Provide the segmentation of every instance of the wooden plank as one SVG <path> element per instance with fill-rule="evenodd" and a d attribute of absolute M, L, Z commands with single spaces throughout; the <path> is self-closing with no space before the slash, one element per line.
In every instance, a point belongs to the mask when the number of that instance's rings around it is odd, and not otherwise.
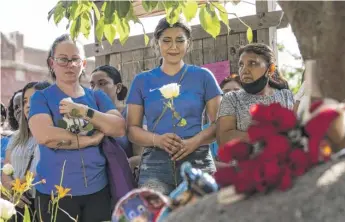
<path fill-rule="evenodd" d="M 147 71 L 152 69 L 158 66 L 159 62 L 158 60 L 160 59 L 157 58 L 153 58 L 149 59 L 145 59 L 143 62 L 144 66 L 143 71 Z"/>
<path fill-rule="evenodd" d="M 109 63 L 109 55 L 103 55 L 101 56 L 97 56 L 95 59 L 95 67 L 97 67 L 103 65 L 108 65 Z"/>
<path fill-rule="evenodd" d="M 191 58 L 192 54 L 191 56 L 192 51 L 187 51 L 187 52 L 183 59 L 186 64 L 192 64 L 192 59 Z"/>
<path fill-rule="evenodd" d="M 246 33 L 241 33 L 239 34 L 240 40 L 240 46 L 244 46 L 250 43 L 248 41 L 247 38 Z"/>
<path fill-rule="evenodd" d="M 239 61 L 238 51 L 240 47 L 240 35 L 238 34 L 232 34 L 234 35 L 230 35 L 227 37 L 228 49 L 228 57 L 230 64 L 230 73 L 238 73 L 238 59 Z"/>
<path fill-rule="evenodd" d="M 110 57 L 109 65 L 113 66 L 119 70 L 120 72 L 122 68 L 121 55 L 121 53 L 114 53 L 116 54 L 111 54 Z"/>
<path fill-rule="evenodd" d="M 218 36 L 215 41 L 215 58 L 216 62 L 218 62 L 228 60 L 227 40 L 227 38 L 228 36 L 223 35 L 225 36 Z"/>
<path fill-rule="evenodd" d="M 153 47 L 147 47 L 149 48 L 144 48 L 143 51 L 143 55 L 144 59 L 148 59 L 157 58 L 158 53 L 157 53 Z"/>
<path fill-rule="evenodd" d="M 202 40 L 203 58 L 203 64 L 215 63 L 215 39 L 213 38 L 206 38 Z"/>
<path fill-rule="evenodd" d="M 198 65 L 203 65 L 203 49 L 202 40 L 194 40 L 193 43 L 193 48 L 190 55 L 191 64 Z"/>
<path fill-rule="evenodd" d="M 144 35 L 139 35 L 135 36 L 131 36 L 123 47 L 118 40 L 115 40 L 111 46 L 106 40 L 102 42 L 103 47 L 94 43 L 85 46 L 85 52 L 87 57 L 90 57 L 104 55 L 120 52 L 143 48 L 147 48 L 144 42 Z M 257 15 L 253 15 L 242 17 L 240 18 L 254 30 L 264 29 L 269 27 L 278 25 L 278 22 L 282 15 L 282 11 L 274 11 L 266 13 L 260 17 Z M 242 24 L 237 18 L 229 19 L 229 21 L 231 28 L 231 33 L 245 32 L 248 28 Z M 208 38 L 211 36 L 204 31 L 200 25 L 192 26 L 193 40 Z M 283 28 L 287 27 L 288 23 L 288 19 L 284 16 L 278 28 Z M 227 35 L 227 27 L 222 26 L 220 35 Z M 149 37 L 152 38 L 154 34 L 148 33 Z"/>
<path fill-rule="evenodd" d="M 276 27 L 268 27 L 264 29 L 257 30 L 257 42 L 259 43 L 263 43 L 270 46 L 275 54 L 276 60 L 278 57 L 277 40 L 277 36 Z M 256 3 L 256 12 L 259 17 L 264 16 L 264 15 L 273 11 L 276 9 L 276 2 L 275 0 L 265 1 L 261 1 L 257 0 Z M 279 22 L 279 18 L 277 21 Z"/>

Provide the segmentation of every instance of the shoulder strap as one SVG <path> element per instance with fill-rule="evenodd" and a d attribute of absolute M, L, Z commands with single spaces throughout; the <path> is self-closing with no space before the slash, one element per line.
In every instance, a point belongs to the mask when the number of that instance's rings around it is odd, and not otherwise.
<path fill-rule="evenodd" d="M 166 112 L 168 108 L 169 107 L 165 106 L 161 114 L 156 120 L 152 129 L 153 133 L 156 128 L 161 119 Z M 183 73 L 182 74 L 179 80 L 178 84 L 180 84 L 182 81 L 188 69 L 188 65 L 186 65 L 186 66 Z"/>

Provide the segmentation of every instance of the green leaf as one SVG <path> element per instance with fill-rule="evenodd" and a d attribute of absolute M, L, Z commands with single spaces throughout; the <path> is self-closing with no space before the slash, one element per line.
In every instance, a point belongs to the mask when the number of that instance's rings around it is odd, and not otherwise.
<path fill-rule="evenodd" d="M 247 39 L 249 43 L 252 43 L 253 39 L 253 32 L 251 28 L 249 26 L 246 32 Z"/>
<path fill-rule="evenodd" d="M 130 7 L 131 3 L 127 0 L 128 1 L 115 1 L 115 9 L 117 12 L 117 16 L 118 14 L 119 18 L 124 18 L 128 14 Z"/>
<path fill-rule="evenodd" d="M 147 46 L 148 45 L 150 40 L 148 36 L 145 34 L 144 35 L 145 46 Z"/>
<path fill-rule="evenodd" d="M 25 203 L 24 209 L 25 207 L 24 214 L 23 222 L 31 222 L 30 216 L 30 212 L 27 205 Z"/>
<path fill-rule="evenodd" d="M 71 26 L 70 31 L 71 36 L 73 40 L 77 38 L 80 31 L 81 21 L 81 17 L 79 17 L 75 20 L 74 20 Z"/>
<path fill-rule="evenodd" d="M 66 10 L 63 6 L 61 2 L 59 2 L 56 6 L 55 10 L 54 11 L 54 21 L 56 25 L 62 20 L 63 17 L 64 19 Z"/>
<path fill-rule="evenodd" d="M 189 22 L 196 16 L 198 8 L 198 4 L 194 1 L 187 1 L 184 5 L 184 7 L 182 9 L 184 15 L 187 21 L 188 22 Z"/>
<path fill-rule="evenodd" d="M 142 6 L 146 12 L 150 12 L 152 10 L 151 5 L 151 1 L 147 0 L 142 0 Z"/>
<path fill-rule="evenodd" d="M 221 21 L 225 24 L 228 30 L 229 33 L 230 29 L 229 24 L 228 14 L 225 8 L 222 4 L 215 2 L 213 3 L 217 9 L 218 10 Z"/>
<path fill-rule="evenodd" d="M 166 18 L 167 22 L 171 25 L 175 24 L 179 19 L 179 17 L 181 13 L 182 8 L 179 2 L 175 2 L 175 4 L 169 3 L 171 4 L 167 4 L 166 2 L 166 6 L 169 6 L 166 9 Z"/>
<path fill-rule="evenodd" d="M 83 129 L 83 131 L 88 131 L 86 132 L 93 130 L 94 128 L 92 124 L 90 123 L 88 123 Z"/>
<path fill-rule="evenodd" d="M 103 38 L 104 26 L 104 17 L 101 17 L 100 20 L 98 20 L 96 27 L 96 37 L 99 42 L 102 42 Z"/>
<path fill-rule="evenodd" d="M 104 24 L 104 35 L 106 39 L 107 39 L 110 44 L 111 46 L 115 38 L 116 34 L 116 29 L 114 24 Z"/>
<path fill-rule="evenodd" d="M 108 1 L 103 4 L 106 4 L 104 14 L 104 24 L 112 24 L 114 22 L 115 16 L 114 18 L 115 10 L 115 2 L 113 1 Z"/>
<path fill-rule="evenodd" d="M 84 12 L 81 16 L 81 26 L 80 30 L 82 34 L 86 37 L 84 38 L 88 38 L 91 30 L 90 18 L 92 17 L 89 16 L 89 12 Z"/>
<path fill-rule="evenodd" d="M 91 2 L 91 5 L 93 9 L 95 16 L 97 20 L 100 20 L 100 14 L 99 10 L 97 6 L 94 2 Z"/>
<path fill-rule="evenodd" d="M 122 19 L 117 17 L 115 20 L 116 22 L 116 29 L 119 35 L 119 39 L 121 44 L 124 45 L 127 40 L 129 36 L 130 31 L 130 27 L 127 19 L 123 18 Z"/>
<path fill-rule="evenodd" d="M 216 38 L 220 33 L 220 22 L 216 14 L 214 14 L 213 18 L 212 15 L 210 13 L 210 8 L 209 10 L 204 6 L 200 8 L 199 18 L 202 28 L 214 38 Z"/>
<path fill-rule="evenodd" d="M 67 125 L 68 126 L 66 122 L 62 119 L 61 119 L 59 120 L 58 121 L 57 126 L 60 128 L 67 129 Z"/>

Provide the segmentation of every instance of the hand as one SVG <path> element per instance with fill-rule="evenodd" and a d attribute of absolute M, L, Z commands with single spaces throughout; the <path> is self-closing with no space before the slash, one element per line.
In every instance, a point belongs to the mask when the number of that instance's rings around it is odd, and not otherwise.
<path fill-rule="evenodd" d="M 97 130 L 97 131 L 94 132 L 92 136 L 90 136 L 91 140 L 91 145 L 96 146 L 98 146 L 101 142 L 104 137 L 105 134 L 102 132 Z"/>
<path fill-rule="evenodd" d="M 163 149 L 170 154 L 173 155 L 181 149 L 183 145 L 182 140 L 180 137 L 175 134 L 171 133 L 165 133 L 167 134 L 160 135 L 156 135 L 156 140 L 155 144 L 160 148 Z"/>
<path fill-rule="evenodd" d="M 196 150 L 199 146 L 199 145 L 194 137 L 191 138 L 186 140 L 183 140 L 183 147 L 177 152 L 172 156 L 172 160 L 177 161 L 181 160 Z"/>
<path fill-rule="evenodd" d="M 78 115 L 81 115 L 78 117 L 84 117 L 86 113 L 87 106 L 85 106 L 85 105 L 73 102 L 71 99 L 64 99 L 60 101 L 59 110 L 61 114 L 66 114 L 69 116 L 73 116 L 72 114 L 72 110 L 76 110 Z"/>

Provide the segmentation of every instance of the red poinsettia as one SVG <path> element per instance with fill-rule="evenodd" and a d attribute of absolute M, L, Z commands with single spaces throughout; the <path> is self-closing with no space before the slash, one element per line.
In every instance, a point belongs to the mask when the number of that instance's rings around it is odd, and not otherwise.
<path fill-rule="evenodd" d="M 214 177 L 216 180 L 219 186 L 223 187 L 231 185 L 234 183 L 236 176 L 235 168 L 233 167 L 224 167 L 217 169 L 217 170 L 214 175 Z"/>
<path fill-rule="evenodd" d="M 293 129 L 297 124 L 297 119 L 295 113 L 291 110 L 284 108 L 278 103 L 274 103 L 269 106 L 270 108 L 273 119 L 273 123 L 278 131 L 278 132 L 282 132 Z"/>
<path fill-rule="evenodd" d="M 272 120 L 271 117 L 272 117 L 268 106 L 263 105 L 259 104 L 256 104 L 251 106 L 249 111 L 251 115 L 253 121 L 256 122 L 268 122 Z"/>
<path fill-rule="evenodd" d="M 280 135 L 276 134 L 278 135 L 272 135 L 264 139 L 265 147 L 264 145 L 263 151 L 256 157 L 261 161 L 269 161 L 275 159 L 276 159 L 280 162 L 284 161 L 287 157 L 288 156 L 288 152 L 291 148 L 290 143 L 287 137 Z"/>
<path fill-rule="evenodd" d="M 238 139 L 235 139 L 227 143 L 222 147 L 218 150 L 218 155 L 220 160 L 223 162 L 229 163 L 230 161 L 235 160 L 239 161 L 249 159 L 250 154 L 252 150 L 251 146 L 248 144 Z"/>
<path fill-rule="evenodd" d="M 305 152 L 301 149 L 294 149 L 289 155 L 289 162 L 288 162 L 291 173 L 294 176 L 300 176 L 304 174 L 308 169 L 311 165 L 306 152 Z"/>
<path fill-rule="evenodd" d="M 261 123 L 257 124 L 250 125 L 247 131 L 250 142 L 254 143 L 255 142 L 265 138 L 272 135 L 277 134 L 276 129 L 273 124 L 269 123 Z"/>
<path fill-rule="evenodd" d="M 292 184 L 292 177 L 291 170 L 287 167 L 285 167 L 282 171 L 282 176 L 280 182 L 280 184 L 278 186 L 279 189 L 283 191 L 287 190 L 287 189 L 291 188 Z"/>
<path fill-rule="evenodd" d="M 248 161 L 240 162 L 236 168 L 237 170 L 234 182 L 233 183 L 237 192 L 240 193 L 249 193 L 254 191 L 255 189 L 255 185 L 253 182 L 253 172 L 257 165 L 257 162 L 254 160 L 246 160 Z"/>

